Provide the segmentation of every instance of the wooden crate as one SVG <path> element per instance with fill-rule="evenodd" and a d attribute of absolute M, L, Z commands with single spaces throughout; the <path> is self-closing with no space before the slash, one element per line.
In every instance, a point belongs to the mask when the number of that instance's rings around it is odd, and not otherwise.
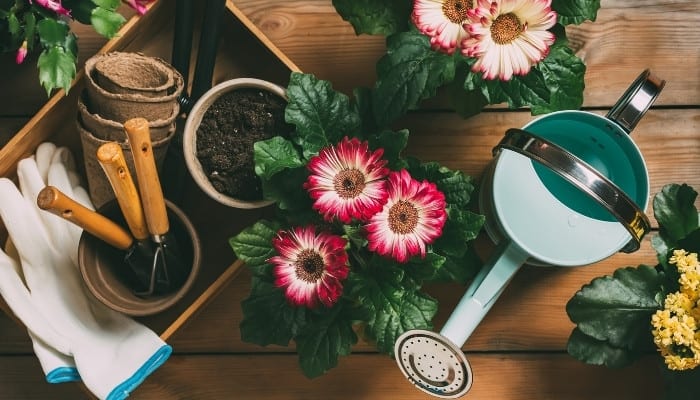
<path fill-rule="evenodd" d="M 202 244 L 202 270 L 191 291 L 176 305 L 162 313 L 138 319 L 167 340 L 230 281 L 236 276 L 242 265 L 228 245 L 228 239 L 260 216 L 261 211 L 236 210 L 221 205 L 208 198 L 192 181 L 188 173 L 184 172 L 183 195 L 178 204 L 189 215 L 199 234 Z M 222 34 L 212 84 L 236 77 L 254 77 L 271 81 L 286 87 L 291 71 L 299 71 L 298 67 L 275 46 L 231 1 L 227 1 L 222 29 Z M 84 86 L 84 71 L 80 70 L 67 96 L 61 91 L 54 95 L 36 114 L 0 151 L 0 175 L 14 177 L 18 160 L 32 154 L 40 143 L 47 141 L 69 146 L 77 157 L 82 157 L 79 135 L 76 129 L 77 100 Z M 160 0 L 152 4 L 145 16 L 131 18 L 120 31 L 116 38 L 106 43 L 98 53 L 113 51 L 132 51 L 169 60 L 171 55 L 174 22 L 174 0 Z M 195 23 L 191 68 L 194 69 L 200 25 Z M 195 2 L 195 21 L 201 20 L 204 2 Z M 6 229 L 0 225 L 0 240 L 4 243 L 7 236 Z M 162 170 L 163 181 L 167 182 L 170 171 Z M 3 310 L 11 314 L 6 305 L 2 304 Z M 184 126 L 184 119 L 178 123 Z"/>

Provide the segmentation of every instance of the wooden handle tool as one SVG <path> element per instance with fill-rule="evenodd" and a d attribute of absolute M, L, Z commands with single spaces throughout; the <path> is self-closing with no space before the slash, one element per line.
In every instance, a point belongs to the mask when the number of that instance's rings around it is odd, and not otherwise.
<path fill-rule="evenodd" d="M 46 210 L 67 220 L 79 226 L 88 232 L 112 246 L 122 250 L 129 250 L 135 241 L 129 232 L 114 222 L 102 215 L 85 207 L 76 201 L 70 198 L 55 187 L 48 186 L 41 190 L 37 197 L 37 204 L 42 210 Z"/>
<path fill-rule="evenodd" d="M 111 185 L 120 208 L 128 226 L 133 236 L 139 241 L 148 239 L 149 234 L 145 217 L 139 194 L 126 162 L 122 148 L 117 142 L 109 142 L 100 146 L 97 151 L 97 158 Z"/>
<path fill-rule="evenodd" d="M 158 174 L 150 136 L 150 131 L 147 120 L 143 118 L 134 118 L 125 122 L 124 127 L 128 137 L 133 157 L 137 181 L 147 225 L 151 235 L 155 237 L 165 235 L 169 230 L 169 224 L 166 206 L 163 193 Z"/>

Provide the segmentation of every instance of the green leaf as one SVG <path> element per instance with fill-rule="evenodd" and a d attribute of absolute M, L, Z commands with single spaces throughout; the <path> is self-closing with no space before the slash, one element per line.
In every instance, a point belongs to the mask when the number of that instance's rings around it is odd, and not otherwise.
<path fill-rule="evenodd" d="M 63 6 L 71 11 L 71 15 L 74 19 L 83 24 L 87 25 L 91 24 L 91 16 L 93 11 L 97 6 L 94 1 L 74 0 L 63 0 L 62 2 Z"/>
<path fill-rule="evenodd" d="M 266 261 L 276 253 L 272 245 L 272 240 L 275 236 L 280 228 L 278 223 L 264 220 L 260 220 L 253 225 L 245 229 L 235 236 L 229 239 L 229 243 L 238 258 L 244 261 L 249 268 L 257 275 L 269 275 L 269 265 Z"/>
<path fill-rule="evenodd" d="M 292 72 L 287 90 L 287 96 L 289 100 L 285 113 L 286 122 L 296 125 L 295 142 L 303 148 L 303 155 L 307 158 L 317 153 L 324 147 L 338 143 L 345 136 L 358 136 L 361 124 L 357 111 L 350 106 L 349 98 L 344 94 L 334 91 L 328 81 L 319 80 L 312 75 Z"/>
<path fill-rule="evenodd" d="M 459 209 L 452 207 L 447 209 L 448 214 L 448 218 L 443 228 L 443 235 L 437 239 L 433 245 L 434 250 L 442 254 L 458 257 L 461 257 L 467 249 L 467 243 L 475 239 L 479 233 L 485 220 L 483 215 L 476 214 L 468 210 Z"/>
<path fill-rule="evenodd" d="M 526 76 L 514 76 L 508 81 L 503 81 L 498 79 L 490 80 L 483 80 L 482 89 L 482 93 L 490 104 L 496 104 L 506 102 L 510 108 L 516 108 L 536 104 L 546 104 L 549 102 L 550 92 L 547 87 L 541 72 L 534 67 Z"/>
<path fill-rule="evenodd" d="M 369 136 L 374 133 L 380 130 L 374 117 L 372 102 L 373 90 L 365 87 L 354 88 L 353 93 L 355 104 L 361 123 L 361 131 Z"/>
<path fill-rule="evenodd" d="M 372 149 L 380 148 L 384 149 L 383 159 L 388 161 L 388 167 L 393 170 L 398 170 L 406 166 L 406 162 L 401 159 L 401 154 L 407 145 L 409 134 L 408 130 L 403 129 L 396 132 L 388 130 L 385 130 L 375 136 L 370 137 L 369 144 Z"/>
<path fill-rule="evenodd" d="M 340 302 L 330 309 L 324 309 L 319 313 L 314 314 L 304 328 L 295 339 L 300 365 L 304 375 L 310 378 L 320 376 L 337 365 L 339 356 L 350 355 L 353 345 L 357 343 L 357 337 L 352 326 L 352 319 L 347 315 L 345 303 Z"/>
<path fill-rule="evenodd" d="M 24 38 L 27 42 L 29 53 L 33 50 L 34 46 L 36 30 L 36 16 L 32 13 L 27 13 L 24 15 L 25 31 Z"/>
<path fill-rule="evenodd" d="M 241 302 L 243 313 L 243 318 L 240 324 L 241 337 L 244 341 L 264 346 L 272 344 L 287 346 L 290 340 L 300 332 L 306 323 L 306 309 L 302 307 L 292 307 L 287 301 L 282 290 L 274 286 L 274 284 L 253 276 L 250 296 Z"/>
<path fill-rule="evenodd" d="M 464 118 L 473 116 L 481 112 L 485 106 L 489 103 L 479 87 L 474 83 L 480 80 L 471 70 L 474 59 L 463 57 L 457 59 L 455 78 L 448 86 L 451 102 L 458 114 Z"/>
<path fill-rule="evenodd" d="M 113 10 L 100 7 L 96 7 L 92 12 L 91 17 L 91 23 L 96 32 L 107 38 L 112 38 L 115 36 L 126 20 L 121 14 Z"/>
<path fill-rule="evenodd" d="M 333 5 L 340 16 L 345 20 L 351 23 L 357 35 L 363 34 L 368 34 L 373 35 L 378 34 L 386 36 L 396 32 L 405 31 L 408 27 L 408 23 L 412 6 L 412 2 L 408 0 L 333 0 Z"/>
<path fill-rule="evenodd" d="M 559 110 L 578 109 L 583 105 L 583 93 L 585 85 L 584 78 L 586 67 L 583 61 L 573 53 L 566 43 L 566 38 L 560 38 L 552 45 L 548 56 L 534 68 L 542 73 L 546 87 L 549 91 L 548 101 L 541 103 L 532 101 L 532 114 L 541 114 Z"/>
<path fill-rule="evenodd" d="M 575 328 L 572 332 L 568 340 L 567 347 L 567 351 L 571 356 L 580 361 L 594 365 L 604 365 L 610 368 L 621 368 L 630 364 L 639 357 L 640 353 L 636 353 L 626 348 L 613 346 L 609 342 L 600 340 L 585 334 L 579 329 Z"/>
<path fill-rule="evenodd" d="M 353 294 L 364 308 L 370 309 L 374 318 L 368 322 L 366 331 L 376 342 L 378 350 L 389 354 L 393 354 L 393 346 L 397 338 L 404 332 L 411 329 L 432 329 L 432 320 L 437 310 L 437 301 L 414 288 L 406 288 L 403 283 L 404 273 L 402 269 L 394 265 L 373 264 L 371 270 L 361 275 L 351 273 L 352 288 Z"/>
<path fill-rule="evenodd" d="M 579 24 L 585 21 L 596 21 L 597 12 L 600 7 L 600 0 L 552 0 L 552 9 L 556 11 L 558 15 L 558 22 L 564 25 L 575 24 Z"/>
<path fill-rule="evenodd" d="M 456 282 L 463 285 L 467 284 L 483 266 L 483 263 L 474 249 L 472 241 L 465 246 L 466 250 L 460 257 L 452 256 L 447 256 L 445 262 L 431 281 L 440 282 Z"/>
<path fill-rule="evenodd" d="M 266 180 L 278 172 L 288 168 L 297 168 L 305 165 L 304 161 L 302 161 L 293 143 L 279 136 L 254 143 L 254 149 L 255 171 L 257 175 Z"/>
<path fill-rule="evenodd" d="M 21 25 L 18 18 L 17 18 L 16 14 L 12 13 L 10 13 L 7 18 L 8 26 L 8 32 L 14 37 L 19 35 L 21 31 Z"/>
<path fill-rule="evenodd" d="M 438 272 L 445 263 L 446 257 L 435 253 L 431 251 L 428 251 L 425 258 L 416 257 L 412 257 L 404 267 L 406 274 L 412 278 L 419 287 L 425 281 L 434 279 Z"/>
<path fill-rule="evenodd" d="M 681 240 L 699 227 L 698 211 L 695 206 L 695 201 L 697 197 L 697 192 L 691 187 L 686 184 L 681 185 L 675 184 L 669 184 L 664 186 L 660 192 L 655 195 L 653 202 L 653 206 L 654 214 L 660 226 L 661 235 L 669 239 L 674 242 Z"/>
<path fill-rule="evenodd" d="M 436 184 L 437 188 L 445 194 L 445 199 L 448 204 L 461 208 L 467 208 L 471 200 L 471 195 L 475 188 L 472 177 L 465 175 L 462 171 L 456 170 L 451 170 L 435 162 L 420 163 L 417 159 L 410 159 L 408 169 L 412 177 L 417 180 L 427 180 Z"/>
<path fill-rule="evenodd" d="M 39 80 L 49 96 L 55 88 L 63 88 L 67 94 L 69 91 L 73 80 L 76 74 L 76 61 L 72 54 L 68 52 L 61 46 L 52 46 L 44 49 L 40 55 L 37 63 L 39 70 Z"/>
<path fill-rule="evenodd" d="M 386 127 L 409 110 L 417 108 L 420 102 L 424 99 L 435 96 L 437 89 L 441 86 L 452 81 L 455 75 L 455 57 L 432 50 L 428 37 L 416 31 L 410 31 L 395 34 L 387 37 L 387 53 L 377 62 L 377 78 L 372 104 L 377 125 L 381 127 Z"/>
<path fill-rule="evenodd" d="M 105 9 L 114 11 L 115 10 L 121 5 L 121 0 L 92 0 L 92 4 L 93 3 L 98 6 Z"/>
<path fill-rule="evenodd" d="M 357 249 L 364 248 L 368 242 L 364 234 L 364 228 L 360 225 L 355 225 L 343 224 L 342 226 L 345 235 L 350 243 L 352 243 Z"/>
<path fill-rule="evenodd" d="M 594 279 L 591 283 L 587 284 L 570 299 L 565 308 L 569 317 L 583 333 L 598 340 L 607 341 L 611 345 L 637 351 L 645 350 L 653 346 L 651 336 L 650 321 L 652 314 L 663 307 L 664 295 L 662 288 L 665 277 L 652 267 L 641 265 L 637 268 L 629 267 L 617 269 L 612 276 L 606 276 Z"/>
<path fill-rule="evenodd" d="M 38 22 L 36 27 L 40 38 L 41 43 L 44 48 L 48 48 L 54 46 L 62 46 L 65 42 L 66 37 L 69 35 L 70 31 L 69 26 L 64 22 L 48 18 L 46 19 L 42 19 Z"/>
<path fill-rule="evenodd" d="M 282 210 L 287 210 L 297 212 L 305 210 L 310 210 L 312 202 L 308 192 L 302 187 L 309 174 L 306 167 L 297 167 L 299 168 L 285 169 L 277 173 L 268 179 L 262 181 L 264 198 L 277 201 L 277 206 Z"/>

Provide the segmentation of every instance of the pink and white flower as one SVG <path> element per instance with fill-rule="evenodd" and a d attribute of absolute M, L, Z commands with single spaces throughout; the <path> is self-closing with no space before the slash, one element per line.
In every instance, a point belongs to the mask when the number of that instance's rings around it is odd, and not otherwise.
<path fill-rule="evenodd" d="M 388 170 L 385 166 L 387 162 L 382 159 L 383 149 L 370 151 L 367 141 L 360 142 L 357 138 L 348 139 L 346 136 L 337 146 L 323 148 L 318 155 L 311 158 L 307 167 L 311 173 L 304 185 L 314 202 L 313 208 L 320 212 L 328 222 L 336 218 L 344 223 L 350 223 L 355 218 L 364 222 L 381 209 L 386 201 L 385 180 Z"/>
<path fill-rule="evenodd" d="M 442 229 L 447 219 L 445 195 L 432 182 L 426 181 L 420 182 L 412 178 L 406 170 L 396 171 L 389 174 L 387 189 L 389 197 L 381 212 L 374 215 L 366 226 L 368 245 L 369 249 L 381 255 L 389 256 L 402 263 L 408 261 L 410 257 L 419 254 L 425 258 L 427 244 L 433 243 L 442 233 Z"/>
<path fill-rule="evenodd" d="M 36 0 L 36 3 L 43 7 L 47 9 L 55 12 L 60 15 L 70 16 L 70 10 L 64 8 L 60 0 Z M 29 0 L 29 4 L 32 4 L 32 0 Z"/>
<path fill-rule="evenodd" d="M 412 16 L 412 20 L 420 32 L 430 37 L 430 42 L 433 48 L 448 54 L 452 54 L 468 34 L 463 27 L 464 23 L 468 21 L 467 10 L 472 8 L 475 0 L 415 0 Z"/>
<path fill-rule="evenodd" d="M 482 72 L 484 79 L 498 79 L 506 81 L 511 79 L 513 75 L 526 75 L 534 65 L 547 57 L 550 46 L 555 42 L 555 35 L 547 30 L 556 24 L 557 13 L 551 9 L 551 0 L 479 0 L 475 9 L 468 12 L 469 20 L 465 25 L 468 35 L 463 41 L 461 47 L 464 55 L 478 59 L 471 69 L 475 72 Z"/>
<path fill-rule="evenodd" d="M 274 266 L 273 272 L 276 286 L 284 289 L 287 300 L 294 306 L 304 306 L 310 308 L 315 308 L 321 303 L 328 307 L 336 303 L 342 294 L 343 288 L 341 281 L 347 278 L 349 272 L 347 252 L 345 250 L 346 240 L 339 236 L 324 232 L 316 233 L 316 228 L 311 227 L 297 227 L 287 231 L 279 231 L 276 237 L 272 239 L 272 244 L 278 254 L 267 261 Z"/>

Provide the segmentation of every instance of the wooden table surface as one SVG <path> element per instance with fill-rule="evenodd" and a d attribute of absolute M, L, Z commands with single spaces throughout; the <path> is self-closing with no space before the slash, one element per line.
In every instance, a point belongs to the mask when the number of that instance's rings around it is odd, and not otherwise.
<path fill-rule="evenodd" d="M 566 316 L 564 305 L 582 284 L 624 265 L 656 264 L 650 240 L 654 233 L 646 237 L 641 250 L 633 254 L 618 254 L 589 267 L 568 269 L 524 266 L 464 347 L 475 374 L 473 387 L 467 398 L 479 399 L 636 400 L 660 399 L 662 386 L 656 356 L 647 356 L 626 369 L 614 370 L 582 364 L 567 355 L 565 345 L 573 326 Z M 700 11 L 696 0 L 602 0 L 597 22 L 569 29 L 570 43 L 587 64 L 584 108 L 604 114 L 640 72 L 647 68 L 668 82 L 660 97 L 632 134 L 648 162 L 652 194 L 668 183 L 687 183 L 700 190 Z M 172 358 L 131 395 L 136 399 L 430 399 L 409 384 L 389 356 L 377 354 L 369 344 L 358 343 L 353 354 L 340 360 L 339 366 L 320 378 L 309 380 L 300 373 L 296 355 L 285 347 L 262 348 L 241 341 L 238 326 L 241 319 L 240 301 L 247 296 L 250 275 L 244 271 L 169 341 L 175 352 Z M 335 88 L 349 93 L 354 87 L 373 85 L 375 63 L 384 51 L 383 37 L 355 36 L 350 26 L 337 15 L 329 0 L 240 0 L 233 2 L 302 70 L 333 82 Z M 408 152 L 425 160 L 434 160 L 478 178 L 491 156 L 490 152 L 508 127 L 519 127 L 533 118 L 528 111 L 494 107 L 465 121 L 437 101 L 400 121 L 411 133 Z M 5 315 L 0 315 L 0 399 L 86 399 L 86 394 L 78 384 L 48 385 L 45 380 L 24 331 Z M 46 95 L 38 85 L 34 64 L 17 67 L 6 54 L 0 61 L 0 143 L 5 143 L 46 101 Z M 431 287 L 431 293 L 441 301 L 435 328 L 440 327 L 465 289 L 456 285 Z M 105 41 L 83 27 L 78 27 L 82 62 L 100 48 Z"/>

